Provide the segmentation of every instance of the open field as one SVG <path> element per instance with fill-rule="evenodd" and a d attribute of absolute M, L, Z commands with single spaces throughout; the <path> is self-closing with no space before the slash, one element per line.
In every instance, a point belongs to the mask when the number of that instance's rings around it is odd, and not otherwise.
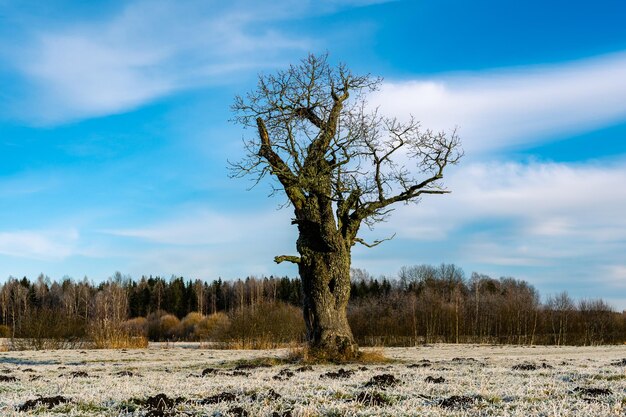
<path fill-rule="evenodd" d="M 142 350 L 31 351 L 0 352 L 0 416 L 30 415 L 111 416 L 341 416 L 346 415 L 375 416 L 626 416 L 626 346 L 584 347 L 525 347 L 458 345 L 434 345 L 425 347 L 385 349 L 385 355 L 395 361 L 389 364 L 345 365 L 313 365 L 311 369 L 294 364 L 276 364 L 270 367 L 235 366 L 239 360 L 285 357 L 287 350 L 259 351 L 225 351 L 198 349 L 192 344 L 166 348 L 161 344 Z M 40 397 L 53 398 L 38 404 L 35 400 Z"/>

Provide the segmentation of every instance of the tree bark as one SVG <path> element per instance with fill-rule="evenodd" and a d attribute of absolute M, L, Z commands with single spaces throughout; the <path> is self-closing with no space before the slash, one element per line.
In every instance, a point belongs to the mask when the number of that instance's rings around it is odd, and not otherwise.
<path fill-rule="evenodd" d="M 303 311 L 309 346 L 319 354 L 330 358 L 349 359 L 354 358 L 357 354 L 358 349 L 348 323 L 346 310 L 350 294 L 350 253 L 345 251 L 323 253 L 310 251 L 299 265 L 300 276 L 303 284 L 304 300 Z"/>
<path fill-rule="evenodd" d="M 296 210 L 299 235 L 297 246 L 300 257 L 298 265 L 303 287 L 303 313 L 307 331 L 307 339 L 313 355 L 333 360 L 347 360 L 355 358 L 358 353 L 358 347 L 354 340 L 347 318 L 347 307 L 350 295 L 350 265 L 351 257 L 350 250 L 352 243 L 347 241 L 337 229 L 333 215 L 331 201 L 309 196 L 302 210 Z"/>

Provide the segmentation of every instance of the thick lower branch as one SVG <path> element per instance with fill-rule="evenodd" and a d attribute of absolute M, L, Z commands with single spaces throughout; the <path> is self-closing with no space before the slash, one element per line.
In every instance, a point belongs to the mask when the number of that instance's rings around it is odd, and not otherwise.
<path fill-rule="evenodd" d="M 279 264 L 283 262 L 290 262 L 295 264 L 299 264 L 301 262 L 301 258 L 297 256 L 282 255 L 280 256 L 275 256 L 274 261 L 278 264 Z"/>

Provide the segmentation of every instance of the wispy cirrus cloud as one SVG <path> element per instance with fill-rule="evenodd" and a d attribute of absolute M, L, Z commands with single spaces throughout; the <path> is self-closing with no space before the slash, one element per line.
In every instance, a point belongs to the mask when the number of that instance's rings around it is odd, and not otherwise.
<path fill-rule="evenodd" d="M 440 130 L 449 130 L 458 126 L 466 150 L 471 154 L 511 148 L 541 142 L 549 139 L 609 125 L 626 119 L 626 51 L 612 55 L 560 64 L 477 72 L 405 81 L 386 81 L 378 92 L 372 96 L 372 104 L 378 106 L 386 113 L 406 117 L 411 113 L 423 122 L 424 127 Z"/>
<path fill-rule="evenodd" d="M 143 274 L 177 273 L 195 277 L 215 277 L 219 275 L 231 277 L 240 277 L 249 274 L 294 273 L 294 267 L 278 266 L 271 261 L 276 255 L 295 252 L 295 228 L 289 225 L 290 210 L 263 209 L 251 207 L 247 210 L 209 211 L 204 209 L 190 208 L 176 211 L 165 218 L 133 228 L 102 230 L 101 233 L 113 237 L 117 243 L 108 250 L 117 257 L 126 259 L 127 270 L 132 273 Z"/>
<path fill-rule="evenodd" d="M 50 124 L 126 111 L 184 89 L 222 83 L 245 70 L 267 68 L 285 64 L 295 51 L 298 57 L 316 47 L 316 42 L 305 35 L 285 32 L 280 25 L 281 20 L 319 14 L 333 13 L 338 10 L 384 2 L 379 0 L 352 0 L 315 2 L 284 0 L 268 3 L 244 1 L 218 2 L 159 0 L 155 1 L 139 0 L 127 4 L 117 13 L 98 19 L 91 16 L 80 22 L 70 22 L 50 28 L 29 29 L 24 41 L 16 45 L 0 47 L 7 59 L 25 79 L 31 90 L 17 107 L 18 116 L 37 123 Z"/>
<path fill-rule="evenodd" d="M 250 27 L 255 21 L 252 16 L 238 14 L 228 8 L 207 6 L 196 9 L 171 1 L 139 2 L 129 3 L 119 14 L 108 20 L 69 25 L 62 29 L 38 32 L 29 46 L 13 52 L 18 68 L 34 88 L 33 94 L 40 98 L 34 101 L 30 96 L 25 104 L 31 109 L 24 116 L 45 124 L 125 111 L 182 89 L 219 82 L 221 77 L 226 77 L 243 68 L 271 63 L 286 50 L 306 48 L 305 40 L 291 39 L 268 28 L 262 28 L 252 31 Z"/>
<path fill-rule="evenodd" d="M 78 231 L 71 229 L 66 230 L 30 230 L 4 231 L 0 232 L 0 254 L 15 257 L 39 260 L 61 260 L 74 254 L 76 245 L 79 238 Z"/>
<path fill-rule="evenodd" d="M 289 212 L 275 210 L 259 213 L 252 213 L 248 211 L 239 211 L 221 212 L 190 208 L 186 210 L 179 210 L 166 218 L 154 223 L 132 228 L 102 230 L 102 233 L 122 237 L 142 240 L 154 243 L 176 246 L 215 245 L 244 241 L 246 237 L 255 238 L 262 235 L 269 229 L 275 229 L 279 232 L 272 237 L 284 236 L 281 230 L 289 231 Z"/>

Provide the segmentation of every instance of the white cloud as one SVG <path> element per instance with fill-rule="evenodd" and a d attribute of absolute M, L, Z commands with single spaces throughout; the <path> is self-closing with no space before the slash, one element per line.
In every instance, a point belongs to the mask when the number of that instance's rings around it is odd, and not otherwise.
<path fill-rule="evenodd" d="M 275 230 L 279 232 L 272 235 L 273 240 L 284 235 L 280 230 L 288 231 L 290 213 L 285 210 L 281 211 L 273 210 L 269 212 L 255 213 L 249 212 L 236 212 L 222 213 L 204 210 L 189 209 L 175 214 L 169 219 L 160 221 L 154 224 L 138 228 L 109 230 L 104 230 L 103 233 L 123 237 L 133 238 L 161 244 L 177 246 L 216 245 L 245 241 L 247 239 L 257 239 L 265 234 L 270 230 Z"/>
<path fill-rule="evenodd" d="M 155 51 L 144 52 L 116 46 L 79 36 L 66 34 L 45 36 L 41 40 L 37 57 L 25 65 L 25 72 L 40 84 L 46 95 L 46 105 L 55 105 L 40 115 L 44 118 L 56 119 L 69 112 L 76 116 L 95 114 L 105 114 L 132 107 L 151 99 L 167 93 L 176 88 L 175 80 L 158 74 L 150 75 L 150 68 L 157 64 L 163 57 Z"/>
<path fill-rule="evenodd" d="M 348 0 L 323 2 L 283 0 L 269 3 L 242 1 L 219 2 L 158 0 L 138 0 L 127 4 L 118 14 L 94 20 L 62 25 L 56 23 L 54 29 L 30 29 L 32 39 L 13 48 L 6 62 L 13 62 L 32 84 L 34 91 L 19 107 L 20 116 L 39 123 L 48 124 L 127 111 L 182 89 L 222 83 L 243 70 L 252 68 L 256 70 L 286 64 L 286 55 L 295 52 L 300 56 L 314 47 L 314 41 L 301 36 L 295 37 L 278 29 L 281 20 L 308 15 L 331 13 L 344 8 L 384 2 L 375 0 Z"/>
<path fill-rule="evenodd" d="M 36 194 L 56 187 L 60 183 L 59 178 L 54 175 L 49 173 L 45 176 L 38 175 L 32 171 L 18 175 L 10 176 L 4 176 L 0 181 L 0 197 L 8 201 L 8 199 L 32 194 Z"/>
<path fill-rule="evenodd" d="M 196 209 L 179 210 L 169 218 L 139 228 L 101 231 L 104 233 L 122 238 L 114 241 L 107 250 L 113 258 L 124 259 L 125 271 L 138 276 L 142 274 L 165 275 L 172 273 L 201 278 L 215 278 L 219 275 L 228 278 L 244 276 L 248 274 L 294 273 L 294 268 L 284 265 L 275 265 L 272 258 L 280 254 L 295 254 L 295 227 L 290 225 L 291 210 L 251 209 L 226 212 L 214 212 Z"/>
<path fill-rule="evenodd" d="M 76 243 L 79 237 L 78 231 L 71 229 L 69 230 L 45 230 L 41 231 L 27 230 L 0 232 L 0 254 L 16 257 L 39 260 L 61 260 L 70 256 L 74 253 Z"/>
<path fill-rule="evenodd" d="M 476 271 L 494 276 L 514 276 L 535 285 L 543 294 L 565 290 L 576 297 L 603 297 L 619 308 L 625 308 L 624 299 L 612 298 L 612 294 L 622 294 L 626 285 L 626 187 L 626 163 L 619 161 L 612 163 L 599 164 L 529 163 L 475 163 L 461 166 L 450 172 L 445 181 L 452 191 L 451 195 L 426 197 L 419 204 L 398 206 L 388 222 L 378 225 L 372 232 L 364 231 L 365 237 L 371 240 L 397 234 L 395 239 L 370 252 L 355 251 L 355 263 L 375 273 L 394 273 L 401 265 L 448 262 L 459 264 L 468 273 Z"/>
<path fill-rule="evenodd" d="M 167 0 L 157 1 L 139 1 L 128 4 L 119 14 L 107 20 L 69 25 L 61 29 L 41 30 L 33 36 L 35 40 L 14 50 L 10 57 L 35 87 L 34 95 L 21 105 L 24 116 L 45 124 L 92 116 L 104 115 L 128 110 L 176 91 L 196 86 L 219 83 L 239 70 L 252 66 L 272 65 L 285 51 L 307 49 L 307 40 L 290 38 L 262 24 L 263 17 L 254 13 L 255 7 L 251 7 L 245 14 L 239 12 L 236 3 L 225 6 L 214 3 L 191 2 L 184 4 Z"/>
<path fill-rule="evenodd" d="M 557 136 L 574 133 L 603 126 L 626 119 L 626 52 L 612 55 L 563 64 L 452 75 L 443 77 L 402 82 L 387 81 L 383 84 L 382 89 L 371 97 L 372 105 L 379 106 L 384 113 L 404 117 L 411 114 L 423 122 L 424 127 L 439 130 L 449 130 L 458 126 L 466 150 L 471 154 L 535 143 Z"/>
<path fill-rule="evenodd" d="M 603 276 L 605 276 L 607 281 L 611 286 L 622 290 L 626 290 L 626 264 L 620 264 L 616 265 L 611 265 L 606 267 Z M 626 307 L 626 303 L 624 303 L 625 309 Z M 624 259 L 620 260 L 624 262 Z"/>
<path fill-rule="evenodd" d="M 600 265 L 622 264 L 626 259 L 626 217 L 622 214 L 626 203 L 626 164 L 602 165 L 574 165 L 551 163 L 533 163 L 526 165 L 513 163 L 497 164 L 475 163 L 453 172 L 446 181 L 453 194 L 426 198 L 418 205 L 399 206 L 388 223 L 383 224 L 374 233 L 378 236 L 397 232 L 400 239 L 425 242 L 447 241 L 458 247 L 458 254 L 465 262 L 492 265 L 515 265 L 520 267 L 559 266 L 565 271 L 572 271 L 573 265 L 581 266 L 591 277 Z"/>

